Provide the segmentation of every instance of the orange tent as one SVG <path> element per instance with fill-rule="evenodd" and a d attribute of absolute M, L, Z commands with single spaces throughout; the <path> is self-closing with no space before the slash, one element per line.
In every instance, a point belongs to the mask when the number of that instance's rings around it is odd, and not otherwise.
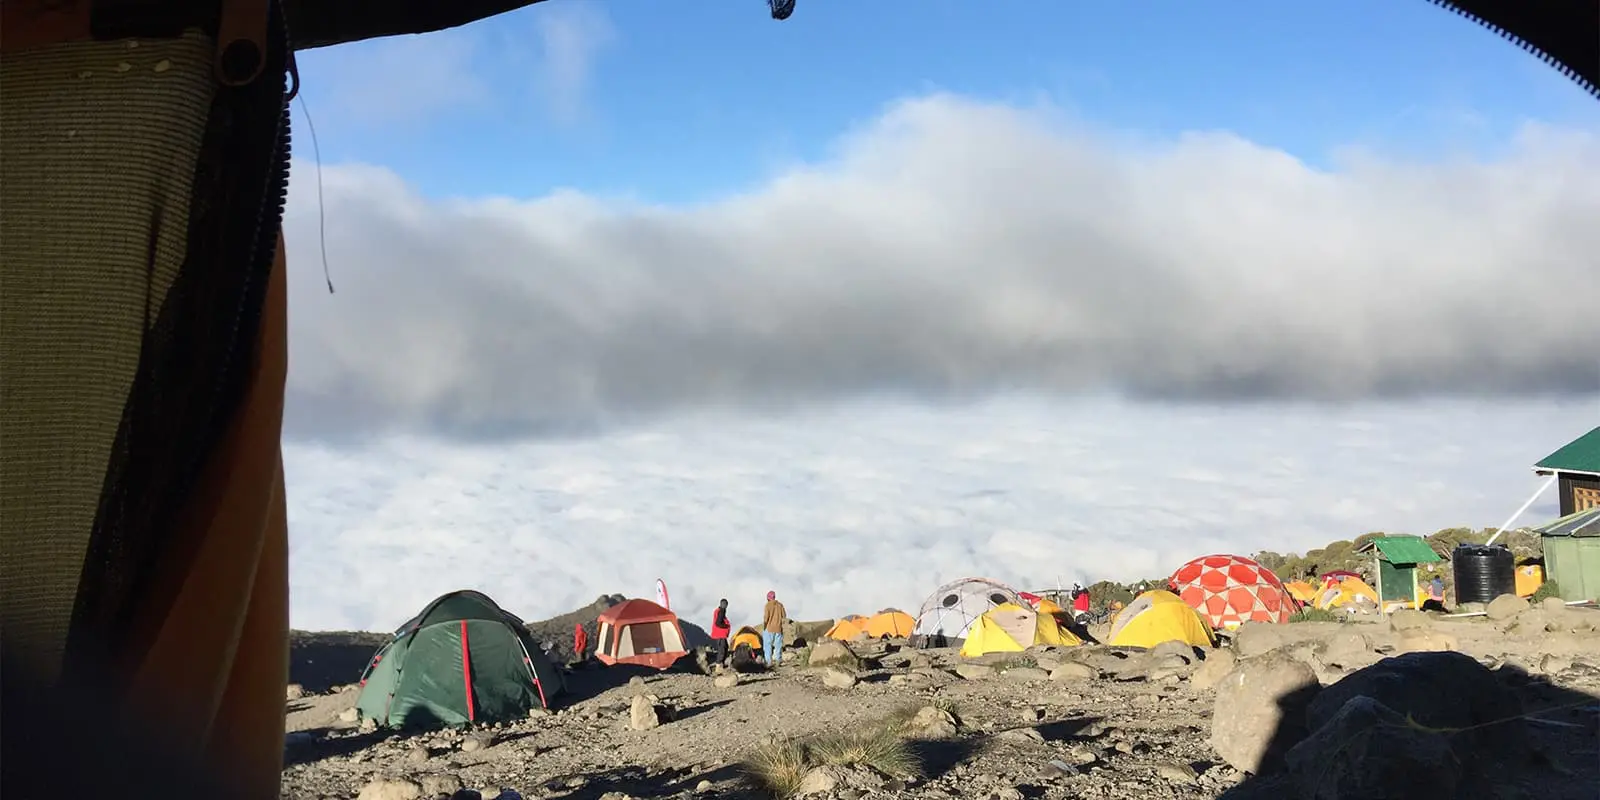
<path fill-rule="evenodd" d="M 596 658 L 606 664 L 636 664 L 665 670 L 687 653 L 679 620 L 673 612 L 651 601 L 640 599 L 632 599 L 611 607 L 601 614 L 598 620 L 599 632 Z"/>
<path fill-rule="evenodd" d="M 864 633 L 873 638 L 905 638 L 910 636 L 915 627 L 915 620 L 910 615 L 896 609 L 886 609 L 861 623 L 861 627 Z"/>
<path fill-rule="evenodd" d="M 865 631 L 863 625 L 866 620 L 858 615 L 852 615 L 839 619 L 823 637 L 843 641 L 848 641 L 863 635 Z"/>

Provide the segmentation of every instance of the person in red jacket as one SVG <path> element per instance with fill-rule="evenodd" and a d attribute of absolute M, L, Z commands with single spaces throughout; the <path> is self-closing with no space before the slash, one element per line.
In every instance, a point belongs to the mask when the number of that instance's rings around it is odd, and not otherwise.
<path fill-rule="evenodd" d="M 714 611 L 710 631 L 712 647 L 712 662 L 719 665 L 725 665 L 727 658 L 729 637 L 731 633 L 731 626 L 727 614 L 728 599 L 720 599 L 718 607 Z"/>
<path fill-rule="evenodd" d="M 586 660 L 587 643 L 588 644 L 586 631 L 582 624 L 575 624 L 574 639 L 574 663 L 580 663 Z"/>
<path fill-rule="evenodd" d="M 1071 595 L 1073 608 L 1076 615 L 1085 615 L 1089 613 L 1091 608 L 1091 599 L 1089 591 L 1081 586 L 1081 584 L 1075 583 L 1073 587 Z"/>

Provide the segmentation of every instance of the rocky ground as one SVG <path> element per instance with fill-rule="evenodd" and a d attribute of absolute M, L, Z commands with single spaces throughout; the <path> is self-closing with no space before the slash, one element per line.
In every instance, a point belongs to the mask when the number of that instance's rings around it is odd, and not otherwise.
<path fill-rule="evenodd" d="M 1225 648 L 1200 652 L 1171 644 L 1146 651 L 1089 645 L 967 660 L 948 650 L 911 650 L 890 642 L 826 645 L 794 653 L 776 670 L 759 674 L 633 673 L 618 669 L 576 670 L 571 676 L 574 691 L 552 712 L 479 730 L 402 735 L 361 729 L 351 718 L 353 687 L 291 685 L 282 797 L 381 800 L 446 797 L 567 798 L 766 797 L 740 764 L 765 743 L 892 727 L 907 743 L 920 774 L 890 774 L 846 761 L 809 770 L 802 787 L 815 797 L 1026 798 L 1398 797 L 1526 797 L 1544 800 L 1595 800 L 1600 789 L 1600 611 L 1497 603 L 1485 617 L 1449 621 L 1412 612 L 1340 623 L 1245 626 Z M 330 665 L 339 638 L 297 637 L 297 659 L 313 655 Z M 318 673 L 297 663 L 297 676 Z"/>

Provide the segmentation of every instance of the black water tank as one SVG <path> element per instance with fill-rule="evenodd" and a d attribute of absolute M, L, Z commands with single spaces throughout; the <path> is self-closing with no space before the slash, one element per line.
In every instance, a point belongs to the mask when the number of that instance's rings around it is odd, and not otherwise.
<path fill-rule="evenodd" d="M 1452 555 L 1456 603 L 1487 603 L 1504 594 L 1515 594 L 1515 573 L 1514 558 L 1510 550 L 1502 545 L 1486 545 L 1461 544 L 1456 547 Z"/>

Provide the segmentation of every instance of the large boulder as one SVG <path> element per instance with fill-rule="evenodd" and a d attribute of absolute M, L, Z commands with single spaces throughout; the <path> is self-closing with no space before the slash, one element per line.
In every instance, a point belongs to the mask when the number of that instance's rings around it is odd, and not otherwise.
<path fill-rule="evenodd" d="M 1207 657 L 1189 677 L 1190 684 L 1194 689 L 1209 690 L 1218 686 L 1222 681 L 1237 665 L 1237 657 L 1231 649 L 1218 649 L 1210 652 Z"/>
<path fill-rule="evenodd" d="M 1281 653 L 1270 653 L 1241 663 L 1224 677 L 1217 689 L 1212 718 L 1211 744 L 1220 756 L 1236 769 L 1251 773 L 1259 773 L 1277 766 L 1288 749 L 1299 742 L 1306 734 L 1305 711 L 1321 687 L 1311 666 Z"/>
<path fill-rule="evenodd" d="M 1286 642 L 1286 634 L 1280 624 L 1251 621 L 1241 625 L 1234 635 L 1234 649 L 1241 658 L 1250 658 L 1261 655 L 1283 646 Z"/>
<path fill-rule="evenodd" d="M 1502 685 L 1491 671 L 1469 656 L 1454 652 L 1417 652 L 1392 657 L 1353 673 L 1323 690 L 1306 709 L 1307 724 L 1314 730 L 1329 724 L 1344 705 L 1357 696 L 1367 696 L 1427 729 L 1460 731 L 1452 738 L 1465 763 L 1481 763 L 1498 755 L 1518 759 L 1528 754 L 1528 734 L 1523 722 L 1521 702 L 1512 690 Z"/>
<path fill-rule="evenodd" d="M 1486 616 L 1493 621 L 1501 621 L 1508 620 L 1529 609 L 1531 604 L 1525 599 L 1513 594 L 1502 594 L 1489 603 L 1486 609 Z"/>
<path fill-rule="evenodd" d="M 802 644 L 815 644 L 825 640 L 825 634 L 835 625 L 835 620 L 798 621 L 790 619 L 785 621 L 783 628 L 784 641 L 786 645 L 798 646 Z"/>
<path fill-rule="evenodd" d="M 1370 696 L 1357 695 L 1346 700 L 1324 723 L 1287 753 L 1285 761 L 1300 790 L 1294 794 L 1303 800 L 1413 800 L 1420 797 L 1454 798 L 1460 778 L 1460 763 L 1445 736 L 1408 724 L 1405 716 Z"/>
<path fill-rule="evenodd" d="M 861 660 L 847 644 L 841 641 L 830 639 L 824 639 L 812 645 L 807 662 L 809 666 L 818 667 L 838 666 L 857 671 L 861 666 Z"/>

